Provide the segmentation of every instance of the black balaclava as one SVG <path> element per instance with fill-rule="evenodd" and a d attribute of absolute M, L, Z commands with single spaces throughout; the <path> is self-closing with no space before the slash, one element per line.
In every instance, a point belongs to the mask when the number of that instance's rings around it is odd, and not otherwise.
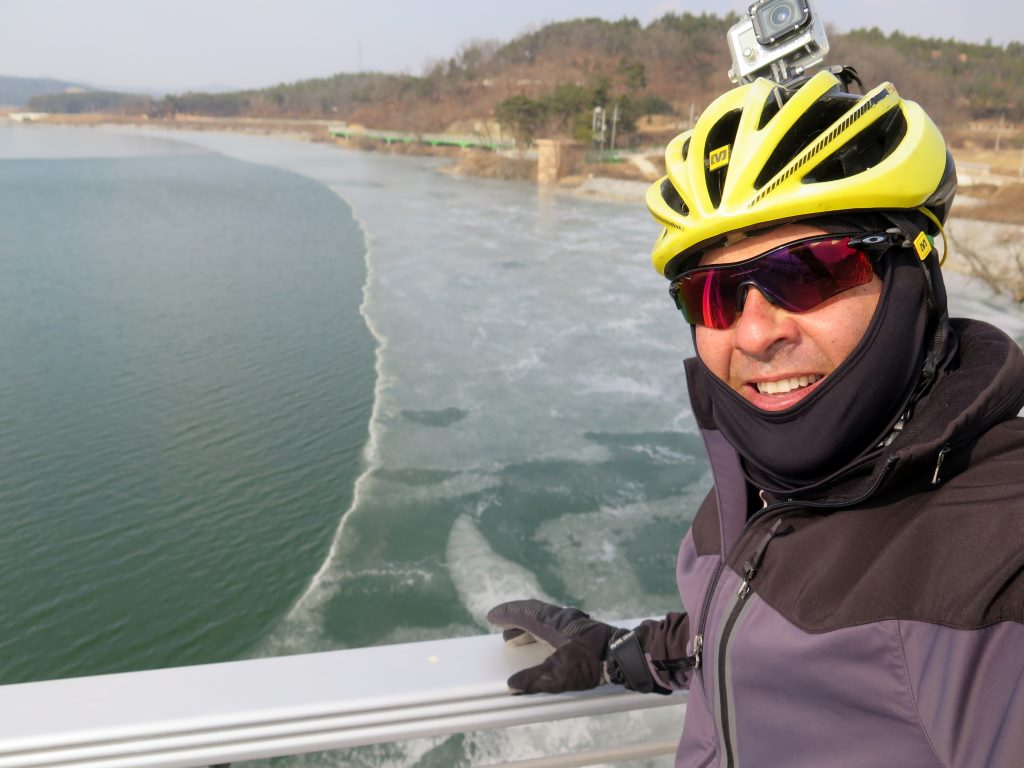
<path fill-rule="evenodd" d="M 895 248 L 885 255 L 876 269 L 884 282 L 879 302 L 864 336 L 847 358 L 810 394 L 793 407 L 777 413 L 758 410 L 716 376 L 698 359 L 696 370 L 709 397 L 716 426 L 741 455 L 748 478 L 761 489 L 782 492 L 814 486 L 879 445 L 891 431 L 895 423 L 908 412 L 914 400 L 922 394 L 922 371 L 934 345 L 935 324 L 946 325 L 945 298 L 938 268 L 924 269 L 913 248 Z M 814 223 L 829 231 L 878 231 L 893 227 L 891 222 L 878 216 L 862 216 L 852 221 L 848 219 Z"/>

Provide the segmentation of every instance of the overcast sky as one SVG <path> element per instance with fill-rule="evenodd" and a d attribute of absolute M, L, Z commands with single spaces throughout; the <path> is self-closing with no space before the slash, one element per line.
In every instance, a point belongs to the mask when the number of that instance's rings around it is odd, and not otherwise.
<path fill-rule="evenodd" d="M 247 88 L 359 70 L 421 73 L 429 61 L 451 56 L 464 42 L 489 38 L 505 40 L 548 22 L 595 15 L 615 21 L 627 15 L 645 24 L 666 13 L 743 11 L 748 3 L 717 0 L 517 0 L 508 1 L 420 0 L 180 0 L 0 0 L 0 75 L 44 76 L 121 89 L 186 90 L 225 86 Z M 869 25 L 918 35 L 1002 44 L 1024 38 L 1024 3 L 1019 0 L 817 0 L 823 16 L 841 31 Z"/>

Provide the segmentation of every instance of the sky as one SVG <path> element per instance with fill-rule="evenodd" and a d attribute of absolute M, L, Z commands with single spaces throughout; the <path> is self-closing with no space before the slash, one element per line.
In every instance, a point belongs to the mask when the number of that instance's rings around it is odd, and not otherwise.
<path fill-rule="evenodd" d="M 46 0 L 0 0 L 0 75 L 55 78 L 121 90 L 176 91 L 260 87 L 338 73 L 369 70 L 421 74 L 430 62 L 451 57 L 463 44 L 482 39 L 507 40 L 549 22 L 591 16 L 615 20 L 630 16 L 645 24 L 669 12 L 744 12 L 748 3 L 719 0 L 520 0 L 509 2 L 450 0 L 362 0 Z M 840 31 L 871 26 L 923 36 L 1002 44 L 1024 38 L 1024 4 L 1019 0 L 985 0 L 984 4 L 962 0 L 816 0 L 824 19 Z"/>

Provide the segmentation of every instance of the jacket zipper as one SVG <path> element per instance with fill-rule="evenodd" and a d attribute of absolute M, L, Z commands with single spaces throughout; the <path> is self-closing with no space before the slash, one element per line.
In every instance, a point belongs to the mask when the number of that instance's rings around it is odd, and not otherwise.
<path fill-rule="evenodd" d="M 941 449 L 938 454 L 934 472 L 931 482 L 932 485 L 937 485 L 940 481 L 940 470 L 946 454 L 950 452 L 951 446 L 947 443 Z"/>
<path fill-rule="evenodd" d="M 940 471 L 945 458 L 949 453 L 972 440 L 984 430 L 975 429 L 953 442 L 948 442 L 944 444 L 937 455 L 936 462 L 931 484 L 936 486 L 941 482 Z M 995 417 L 986 422 L 990 426 L 1014 415 L 1017 410 L 1015 404 L 1024 389 L 1024 381 L 1021 381 L 1012 391 L 994 410 Z"/>
<path fill-rule="evenodd" d="M 1001 402 L 993 408 L 991 417 L 985 421 L 980 429 L 976 426 L 969 432 L 960 436 L 955 442 L 945 442 L 937 454 L 931 485 L 938 485 L 941 481 L 940 473 L 944 460 L 948 454 L 974 439 L 991 426 L 1015 415 L 1017 411 L 1016 403 L 1024 392 L 1024 380 L 1021 380 Z M 897 425 L 898 430 L 903 428 Z M 887 440 L 886 444 L 892 441 Z"/>
<path fill-rule="evenodd" d="M 759 571 L 768 545 L 777 534 L 783 520 L 780 516 L 763 538 L 751 559 L 744 564 L 744 577 L 736 596 L 736 600 L 724 625 L 718 646 L 718 673 L 717 677 L 719 701 L 719 732 L 726 747 L 725 766 L 731 768 L 735 765 L 733 741 L 728 716 L 728 692 L 726 686 L 726 652 L 730 637 L 750 594 L 750 584 Z M 890 457 L 870 487 L 856 499 L 830 502 L 788 500 L 764 507 L 747 520 L 737 542 L 738 547 L 748 531 L 769 513 L 789 507 L 816 508 L 836 508 L 855 505 L 874 494 L 896 462 L 897 457 Z M 694 639 L 694 669 L 699 668 L 705 630 L 712 599 L 725 564 L 725 555 L 723 554 L 714 574 L 703 605 L 697 634 Z"/>
<path fill-rule="evenodd" d="M 703 649 L 703 638 L 706 627 L 707 618 L 710 608 L 710 604 L 718 582 L 725 564 L 724 552 L 714 573 L 703 603 L 697 632 L 693 639 L 693 656 L 689 659 L 694 669 L 700 669 Z M 764 490 L 759 490 L 759 497 L 762 502 L 762 508 L 754 516 L 758 515 L 769 506 Z"/>
<path fill-rule="evenodd" d="M 730 768 L 735 764 L 735 752 L 732 742 L 728 709 L 729 696 L 727 682 L 726 648 L 731 635 L 745 606 L 750 593 L 750 584 L 760 570 L 766 550 L 772 539 L 777 536 L 784 519 L 781 515 L 766 533 L 753 555 L 744 565 L 744 578 L 736 594 L 736 600 L 724 625 L 719 643 L 719 653 L 717 661 L 718 687 L 719 701 L 718 705 L 720 733 L 724 737 L 725 751 L 725 765 Z"/>
<path fill-rule="evenodd" d="M 703 643 L 703 637 L 706 630 L 706 625 L 712 599 L 722 572 L 725 566 L 725 559 L 724 554 L 719 561 L 714 572 L 702 606 L 697 632 L 692 640 L 693 650 L 691 662 L 694 669 L 700 669 L 702 661 Z"/>

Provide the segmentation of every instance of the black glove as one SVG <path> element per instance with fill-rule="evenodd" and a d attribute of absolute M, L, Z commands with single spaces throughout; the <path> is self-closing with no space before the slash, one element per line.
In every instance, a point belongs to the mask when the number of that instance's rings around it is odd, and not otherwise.
<path fill-rule="evenodd" d="M 486 618 L 493 624 L 503 628 L 503 637 L 508 645 L 520 645 L 540 641 L 550 646 L 553 652 L 542 664 L 519 671 L 508 679 L 508 685 L 513 693 L 554 693 L 594 688 L 608 682 L 605 667 L 610 642 L 629 632 L 591 619 L 589 615 L 576 608 L 554 606 L 537 600 L 522 600 L 504 603 L 492 609 Z"/>

